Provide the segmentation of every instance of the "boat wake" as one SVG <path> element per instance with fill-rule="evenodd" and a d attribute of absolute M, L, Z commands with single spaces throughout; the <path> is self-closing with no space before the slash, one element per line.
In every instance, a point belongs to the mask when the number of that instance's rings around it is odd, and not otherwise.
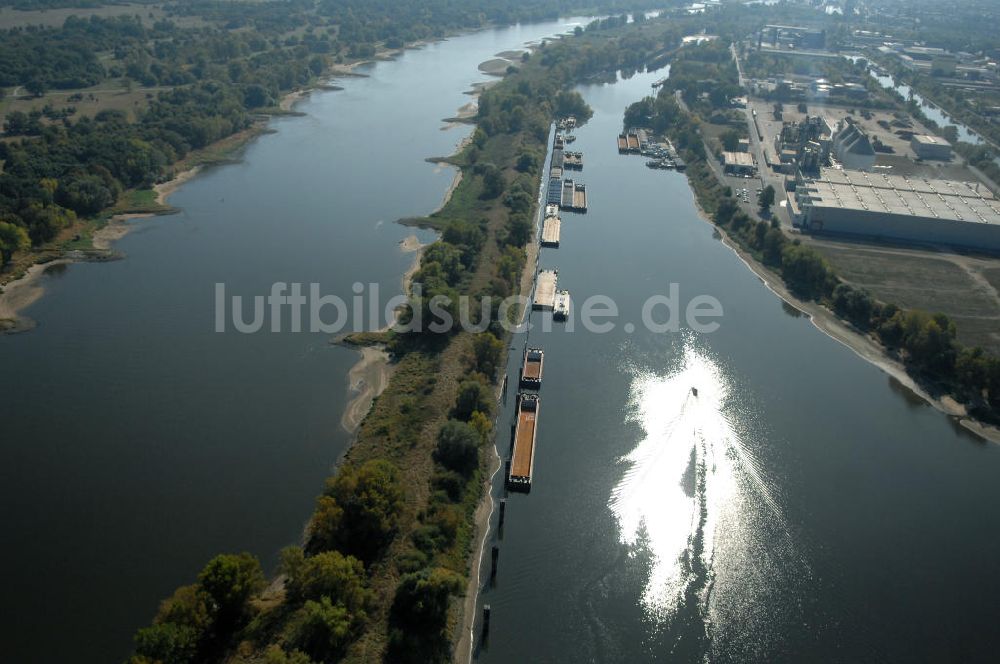
<path fill-rule="evenodd" d="M 694 639 L 689 645 L 703 652 L 710 652 L 714 629 L 713 593 L 721 567 L 724 574 L 732 565 L 716 557 L 732 550 L 732 559 L 742 558 L 743 541 L 751 537 L 763 518 L 771 528 L 787 532 L 775 487 L 769 484 L 756 459 L 732 424 L 726 409 L 729 393 L 728 379 L 709 356 L 689 346 L 681 367 L 666 375 L 638 371 L 633 380 L 629 416 L 645 434 L 633 451 L 619 461 L 627 469 L 611 495 L 608 504 L 618 523 L 620 541 L 638 554 L 640 548 L 650 559 L 649 572 L 640 601 L 645 615 L 662 630 L 673 633 L 675 642 Z"/>

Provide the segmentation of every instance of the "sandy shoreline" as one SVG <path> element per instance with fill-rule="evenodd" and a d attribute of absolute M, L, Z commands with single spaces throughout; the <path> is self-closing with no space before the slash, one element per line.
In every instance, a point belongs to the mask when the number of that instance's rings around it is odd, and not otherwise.
<path fill-rule="evenodd" d="M 0 296 L 0 323 L 5 323 L 7 327 L 0 327 L 7 333 L 27 331 L 35 327 L 35 322 L 20 313 L 44 295 L 45 288 L 41 281 L 47 269 L 53 266 L 108 259 L 114 256 L 113 244 L 133 230 L 130 220 L 152 217 L 152 213 L 126 213 L 112 216 L 107 223 L 92 234 L 92 251 L 71 251 L 55 259 L 31 265 L 22 276 L 6 284 Z M 178 174 L 169 181 L 155 185 L 156 203 L 166 205 L 167 198 L 186 182 L 198 173 L 200 167 L 196 166 Z"/>
<path fill-rule="evenodd" d="M 370 410 L 374 399 L 382 393 L 387 386 L 394 370 L 389 353 L 381 346 L 368 346 L 357 349 L 361 356 L 357 363 L 350 369 L 347 379 L 349 392 L 355 394 L 347 403 L 341 422 L 344 429 L 351 433 L 356 431 Z M 412 279 L 419 269 L 422 250 L 426 245 L 421 244 L 415 235 L 410 235 L 399 243 L 400 250 L 404 253 L 414 253 L 413 262 L 401 277 L 401 287 L 404 294 L 409 292 Z M 386 331 L 392 324 L 388 324 L 379 331 Z"/>
<path fill-rule="evenodd" d="M 785 285 L 780 276 L 761 265 L 747 252 L 728 236 L 725 230 L 715 225 L 700 205 L 696 205 L 700 217 L 721 235 L 722 241 L 777 297 L 806 315 L 817 329 L 848 348 L 861 358 L 880 369 L 943 414 L 955 418 L 967 430 L 991 442 L 1000 443 L 1000 429 L 980 422 L 968 417 L 965 407 L 947 395 L 937 398 L 929 394 L 911 377 L 902 363 L 888 356 L 883 346 L 870 337 L 859 332 L 844 322 L 828 309 L 818 303 L 803 301 L 791 293 Z"/>
<path fill-rule="evenodd" d="M 353 433 L 356 431 L 369 411 L 374 400 L 387 386 L 393 372 L 389 355 L 383 348 L 371 347 L 358 348 L 362 358 L 349 370 L 347 378 L 349 391 L 355 394 L 346 407 L 340 422 L 346 431 Z"/>

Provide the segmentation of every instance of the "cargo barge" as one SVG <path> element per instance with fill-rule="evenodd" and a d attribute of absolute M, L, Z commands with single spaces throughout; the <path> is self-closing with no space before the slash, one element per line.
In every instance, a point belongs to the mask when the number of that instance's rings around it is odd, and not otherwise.
<path fill-rule="evenodd" d="M 557 270 L 541 270 L 538 275 L 537 280 L 532 308 L 536 310 L 553 310 L 555 303 L 557 280 Z"/>
<path fill-rule="evenodd" d="M 560 179 L 556 178 L 550 178 L 547 191 L 547 197 L 546 201 L 547 205 L 552 205 L 559 206 L 562 201 L 562 187 Z"/>
<path fill-rule="evenodd" d="M 521 371 L 520 382 L 521 387 L 527 389 L 539 389 L 541 385 L 543 371 L 544 353 L 543 349 L 533 348 L 526 348 Z"/>
<path fill-rule="evenodd" d="M 537 419 L 539 412 L 539 399 L 537 395 L 531 394 L 518 394 L 517 419 L 514 431 L 514 445 L 507 478 L 508 489 L 527 492 L 531 489 L 537 432 Z"/>
<path fill-rule="evenodd" d="M 560 243 L 561 221 L 557 215 L 544 218 L 541 235 L 541 246 L 558 247 Z"/>

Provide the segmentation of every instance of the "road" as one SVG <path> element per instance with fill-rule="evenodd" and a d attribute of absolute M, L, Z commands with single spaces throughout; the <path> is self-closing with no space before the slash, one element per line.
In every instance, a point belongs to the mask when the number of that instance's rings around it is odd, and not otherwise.
<path fill-rule="evenodd" d="M 779 205 L 785 199 L 784 178 L 782 174 L 774 173 L 768 166 L 764 154 L 764 150 L 754 117 L 751 105 L 747 103 L 744 113 L 746 117 L 750 140 L 750 151 L 756 162 L 759 179 L 743 180 L 756 183 L 754 189 L 758 187 L 763 188 L 770 184 L 775 190 L 775 204 L 771 213 L 778 219 L 782 227 L 790 231 L 792 227 L 791 218 L 786 207 Z M 735 65 L 737 69 L 739 85 L 748 91 L 747 80 L 744 74 L 735 43 L 730 48 Z M 751 200 L 755 202 L 755 194 L 751 191 Z M 726 178 L 731 180 L 735 178 Z"/>

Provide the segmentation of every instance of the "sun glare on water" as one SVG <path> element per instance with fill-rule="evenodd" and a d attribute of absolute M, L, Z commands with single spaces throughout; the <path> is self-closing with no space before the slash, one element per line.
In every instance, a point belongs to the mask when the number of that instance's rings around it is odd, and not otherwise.
<path fill-rule="evenodd" d="M 741 487 L 753 486 L 755 496 L 768 504 L 768 511 L 776 515 L 776 507 L 749 454 L 724 411 L 728 395 L 727 379 L 715 362 L 699 351 L 688 347 L 682 368 L 668 375 L 641 372 L 634 376 L 628 414 L 642 429 L 645 435 L 632 452 L 619 461 L 627 469 L 610 496 L 609 505 L 618 522 L 621 542 L 629 546 L 645 545 L 651 555 L 651 569 L 641 600 L 646 614 L 659 622 L 669 621 L 682 605 L 694 608 L 708 621 L 710 599 L 715 578 L 714 566 L 719 537 L 738 538 L 743 522 L 740 513 L 745 502 Z"/>

